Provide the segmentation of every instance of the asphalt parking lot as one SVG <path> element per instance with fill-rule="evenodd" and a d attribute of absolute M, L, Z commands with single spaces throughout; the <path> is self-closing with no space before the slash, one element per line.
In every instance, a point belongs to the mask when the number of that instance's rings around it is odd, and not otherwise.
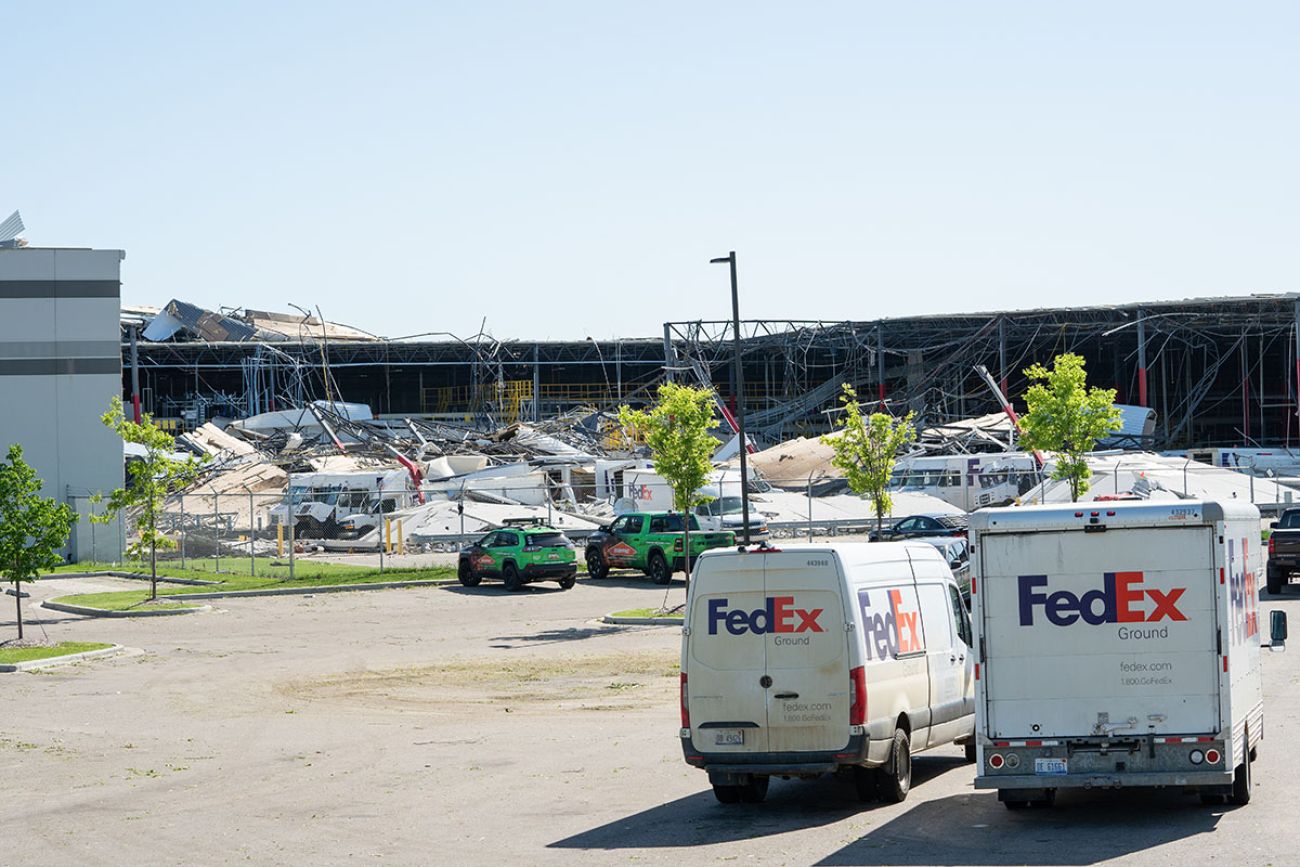
<path fill-rule="evenodd" d="M 882 864 L 1300 864 L 1300 750 L 1300 644 L 1283 654 L 1265 653 L 1266 733 L 1255 769 L 1255 801 L 1245 808 L 1207 807 L 1180 792 L 1064 793 L 1054 808 L 1011 813 L 972 785 L 973 770 L 953 747 L 917 757 L 913 792 L 902 805 L 859 804 L 837 780 L 774 782 L 765 804 L 724 806 L 715 802 L 704 774 L 683 764 L 676 734 L 679 629 L 660 627 L 612 627 L 594 622 L 603 612 L 659 604 L 664 589 L 633 578 L 581 582 L 567 593 L 548 583 L 511 596 L 495 585 L 216 601 L 211 613 L 147 619 L 89 620 L 28 608 L 28 616 L 53 639 L 114 641 L 134 650 L 119 657 L 0 677 L 0 771 L 7 784 L 0 865 L 230 864 L 645 863 Z M 62 579 L 33 585 L 33 601 L 81 589 Z M 1263 605 L 1284 607 L 1300 627 L 1300 590 Z M 11 612 L 0 633 L 13 634 Z"/>

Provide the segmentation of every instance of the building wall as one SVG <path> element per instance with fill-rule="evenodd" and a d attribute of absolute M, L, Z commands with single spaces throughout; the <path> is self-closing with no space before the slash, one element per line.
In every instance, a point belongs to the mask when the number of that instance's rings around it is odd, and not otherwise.
<path fill-rule="evenodd" d="M 91 493 L 107 493 L 123 484 L 123 452 L 121 440 L 99 421 L 111 398 L 121 390 L 120 321 L 120 264 L 125 255 L 119 250 L 18 248 L 0 250 L 0 393 L 4 398 L 4 411 L 0 413 L 0 450 L 17 442 L 44 483 L 42 494 L 73 504 L 81 515 L 70 542 L 69 555 L 73 560 L 116 560 L 121 532 L 115 524 L 92 527 L 86 517 Z"/>

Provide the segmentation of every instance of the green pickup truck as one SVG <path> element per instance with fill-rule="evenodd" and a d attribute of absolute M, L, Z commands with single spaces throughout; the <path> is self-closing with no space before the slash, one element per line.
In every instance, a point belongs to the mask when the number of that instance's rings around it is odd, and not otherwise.
<path fill-rule="evenodd" d="M 667 512 L 626 513 L 588 538 L 585 553 L 589 576 L 597 579 L 606 578 L 611 568 L 631 568 L 641 570 L 657 584 L 668 584 L 673 573 L 685 569 L 684 544 L 684 528 L 681 514 Z M 693 514 L 690 518 L 691 564 L 704 550 L 735 545 L 735 533 L 730 531 L 701 531 Z"/>

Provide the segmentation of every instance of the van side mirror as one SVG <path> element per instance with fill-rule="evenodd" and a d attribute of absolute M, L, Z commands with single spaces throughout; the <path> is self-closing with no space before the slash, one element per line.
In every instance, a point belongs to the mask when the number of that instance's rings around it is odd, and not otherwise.
<path fill-rule="evenodd" d="M 1287 617 L 1286 611 L 1273 610 L 1270 615 L 1270 647 L 1274 652 L 1284 651 L 1288 632 Z"/>

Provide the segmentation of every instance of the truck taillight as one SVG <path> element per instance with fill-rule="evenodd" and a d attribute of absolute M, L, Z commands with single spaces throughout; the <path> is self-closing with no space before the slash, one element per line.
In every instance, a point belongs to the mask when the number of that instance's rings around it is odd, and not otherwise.
<path fill-rule="evenodd" d="M 687 688 L 687 674 L 684 672 L 680 672 L 680 706 L 681 728 L 686 729 L 690 729 L 690 723 Z"/>
<path fill-rule="evenodd" d="M 1275 538 L 1270 534 L 1268 541 L 1268 555 L 1271 557 L 1275 555 Z"/>
<path fill-rule="evenodd" d="M 867 696 L 865 674 L 865 669 L 862 665 L 854 668 L 849 672 L 850 691 L 849 725 L 860 726 L 865 724 L 867 709 Z"/>
<path fill-rule="evenodd" d="M 683 541 L 680 537 L 674 541 L 674 551 L 679 552 L 683 551 Z"/>

